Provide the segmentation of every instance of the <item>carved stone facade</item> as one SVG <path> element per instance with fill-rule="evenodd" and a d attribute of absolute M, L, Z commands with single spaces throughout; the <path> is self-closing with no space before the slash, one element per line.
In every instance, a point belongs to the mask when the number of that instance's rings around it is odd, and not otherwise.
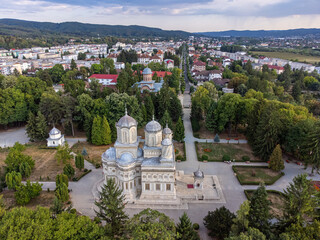
<path fill-rule="evenodd" d="M 105 181 L 109 178 L 113 178 L 118 185 L 122 188 L 128 202 L 134 202 L 138 200 L 157 201 L 160 199 L 171 200 L 176 200 L 175 175 L 175 169 L 176 171 L 174 149 L 172 141 L 172 131 L 168 128 L 162 129 L 161 125 L 153 119 L 145 127 L 145 141 L 142 149 L 139 147 L 140 139 L 137 135 L 137 121 L 126 113 L 116 124 L 117 132 L 117 139 L 113 147 L 104 152 L 102 156 L 103 170 L 105 177 Z"/>

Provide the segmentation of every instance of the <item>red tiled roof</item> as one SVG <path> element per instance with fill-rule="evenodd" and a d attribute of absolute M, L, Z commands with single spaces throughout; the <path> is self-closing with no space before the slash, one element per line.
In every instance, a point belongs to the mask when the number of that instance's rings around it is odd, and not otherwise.
<path fill-rule="evenodd" d="M 94 74 L 88 78 L 103 79 L 112 79 L 111 83 L 117 83 L 117 81 L 118 75 L 116 74 Z"/>
<path fill-rule="evenodd" d="M 199 66 L 206 66 L 206 63 L 199 61 L 195 62 L 194 61 L 194 65 Z"/>
<path fill-rule="evenodd" d="M 283 70 L 284 70 L 284 67 L 277 66 L 273 65 L 268 65 L 269 70 L 270 69 Z"/>
<path fill-rule="evenodd" d="M 169 77 L 169 75 L 172 75 L 172 73 L 167 71 L 168 72 L 164 71 L 154 71 L 153 74 L 153 76 L 156 72 L 157 74 L 157 76 L 160 77 L 165 77 L 166 73 Z"/>

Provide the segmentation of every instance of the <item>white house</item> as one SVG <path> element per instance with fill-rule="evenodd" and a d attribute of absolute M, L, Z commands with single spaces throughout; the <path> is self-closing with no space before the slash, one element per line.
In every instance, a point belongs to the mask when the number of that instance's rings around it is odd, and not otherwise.
<path fill-rule="evenodd" d="M 165 59 L 164 61 L 166 68 L 170 69 L 173 68 L 174 68 L 174 60 L 170 59 Z"/>
<path fill-rule="evenodd" d="M 49 138 L 47 138 L 47 146 L 50 147 L 57 147 L 65 143 L 64 135 L 61 134 L 61 131 L 54 127 L 49 133 Z"/>

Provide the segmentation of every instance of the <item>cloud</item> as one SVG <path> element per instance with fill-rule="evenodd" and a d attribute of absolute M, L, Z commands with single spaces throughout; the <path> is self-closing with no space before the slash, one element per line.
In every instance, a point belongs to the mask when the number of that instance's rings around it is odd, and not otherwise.
<path fill-rule="evenodd" d="M 107 0 L 38 0 L 0 0 L 0 16 L 3 18 L 14 18 L 38 21 L 50 21 L 54 22 L 73 21 L 92 23 L 120 25 L 141 25 L 173 30 L 200 31 L 238 29 L 282 29 L 303 27 L 307 28 L 312 27 L 320 27 L 320 1 L 318 0 L 208 0 Z"/>

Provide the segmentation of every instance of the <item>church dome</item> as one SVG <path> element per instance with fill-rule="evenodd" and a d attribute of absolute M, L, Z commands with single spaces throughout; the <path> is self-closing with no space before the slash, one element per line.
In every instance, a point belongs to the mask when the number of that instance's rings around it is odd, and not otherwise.
<path fill-rule="evenodd" d="M 204 178 L 204 174 L 199 168 L 198 170 L 194 172 L 194 176 L 197 178 Z"/>
<path fill-rule="evenodd" d="M 148 132 L 156 132 L 161 131 L 162 127 L 161 127 L 160 123 L 154 120 L 150 121 L 145 127 L 145 130 Z"/>
<path fill-rule="evenodd" d="M 168 125 L 165 126 L 167 127 L 163 129 L 163 134 L 166 135 L 172 134 L 172 130 L 169 128 L 168 129 Z"/>
<path fill-rule="evenodd" d="M 62 134 L 61 133 L 61 131 L 54 127 L 53 128 L 52 130 L 51 130 L 49 134 L 52 135 Z"/>
<path fill-rule="evenodd" d="M 172 140 L 168 138 L 166 138 L 162 140 L 161 144 L 164 146 L 168 146 L 172 145 Z"/>
<path fill-rule="evenodd" d="M 133 156 L 129 153 L 125 153 L 121 155 L 120 159 L 117 160 L 118 164 L 123 166 L 127 166 L 133 163 L 134 163 L 135 160 L 134 160 Z"/>
<path fill-rule="evenodd" d="M 129 128 L 133 126 L 137 126 L 137 123 L 135 119 L 130 116 L 126 113 L 124 117 L 123 115 L 122 119 L 121 117 L 117 124 L 118 127 L 123 128 L 121 127 Z"/>
<path fill-rule="evenodd" d="M 142 73 L 143 75 L 148 74 L 152 74 L 152 72 L 150 68 L 145 68 Z"/>

